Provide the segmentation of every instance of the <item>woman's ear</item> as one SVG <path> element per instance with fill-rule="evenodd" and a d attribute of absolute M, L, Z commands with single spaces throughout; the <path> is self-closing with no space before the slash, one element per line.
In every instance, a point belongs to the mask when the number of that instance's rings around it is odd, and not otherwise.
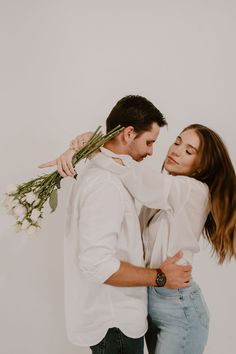
<path fill-rule="evenodd" d="M 137 134 L 135 131 L 133 126 L 130 126 L 126 127 L 123 131 L 123 135 L 124 141 L 125 143 L 129 143 L 133 141 L 135 138 Z"/>

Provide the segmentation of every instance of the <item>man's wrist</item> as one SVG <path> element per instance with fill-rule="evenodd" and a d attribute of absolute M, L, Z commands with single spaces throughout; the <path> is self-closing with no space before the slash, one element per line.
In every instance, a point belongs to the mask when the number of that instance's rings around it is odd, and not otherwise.
<path fill-rule="evenodd" d="M 156 271 L 156 280 L 155 278 L 156 285 L 154 286 L 160 287 L 164 287 L 166 283 L 167 279 L 165 273 L 159 268 L 155 269 Z"/>

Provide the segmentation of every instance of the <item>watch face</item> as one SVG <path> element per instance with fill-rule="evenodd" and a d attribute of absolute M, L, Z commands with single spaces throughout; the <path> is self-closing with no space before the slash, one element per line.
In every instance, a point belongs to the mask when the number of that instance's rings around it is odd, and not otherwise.
<path fill-rule="evenodd" d="M 166 277 L 164 273 L 160 273 L 160 275 L 159 273 L 156 279 L 156 282 L 158 287 L 163 287 L 165 285 L 166 281 Z"/>

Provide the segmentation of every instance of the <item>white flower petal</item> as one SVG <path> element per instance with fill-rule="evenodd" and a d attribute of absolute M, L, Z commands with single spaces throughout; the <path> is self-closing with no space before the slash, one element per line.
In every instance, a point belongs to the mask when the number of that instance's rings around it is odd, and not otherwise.
<path fill-rule="evenodd" d="M 35 234 L 38 229 L 36 226 L 32 225 L 30 226 L 29 227 L 26 232 L 27 232 L 28 235 L 32 235 Z"/>
<path fill-rule="evenodd" d="M 36 225 L 37 225 L 40 229 L 42 224 L 42 219 L 41 216 L 38 220 Z"/>
<path fill-rule="evenodd" d="M 36 222 L 41 214 L 41 212 L 37 209 L 33 209 L 31 213 L 31 216 L 30 217 L 32 221 Z"/>
<path fill-rule="evenodd" d="M 7 213 L 8 215 L 12 215 L 16 217 L 17 219 L 17 217 L 14 213 L 14 209 L 10 208 L 8 210 L 7 208 Z"/>
<path fill-rule="evenodd" d="M 34 206 L 36 206 L 40 203 L 41 199 L 39 198 L 37 198 L 33 203 Z"/>
<path fill-rule="evenodd" d="M 17 186 L 13 184 L 9 184 L 7 187 L 7 192 L 8 194 L 15 193 L 17 190 Z"/>
<path fill-rule="evenodd" d="M 30 204 L 31 204 L 36 200 L 38 199 L 37 195 L 35 193 L 31 192 L 30 192 L 26 194 L 26 201 Z"/>
<path fill-rule="evenodd" d="M 27 230 L 30 226 L 31 225 L 29 221 L 26 219 L 25 219 L 22 224 L 21 226 L 21 230 Z"/>
<path fill-rule="evenodd" d="M 26 215 L 22 215 L 18 217 L 17 216 L 17 221 L 22 222 L 24 220 L 25 216 Z"/>
<path fill-rule="evenodd" d="M 21 230 L 21 224 L 17 223 L 15 226 L 15 230 L 16 232 L 20 232 Z"/>
<path fill-rule="evenodd" d="M 11 206 L 12 201 L 13 203 L 14 197 L 12 196 L 6 195 L 2 202 L 2 203 L 5 208 L 10 208 Z"/>
<path fill-rule="evenodd" d="M 22 205 L 20 204 L 16 206 L 13 210 L 14 210 L 14 214 L 17 216 L 21 217 L 26 215 L 27 211 L 27 209 Z"/>

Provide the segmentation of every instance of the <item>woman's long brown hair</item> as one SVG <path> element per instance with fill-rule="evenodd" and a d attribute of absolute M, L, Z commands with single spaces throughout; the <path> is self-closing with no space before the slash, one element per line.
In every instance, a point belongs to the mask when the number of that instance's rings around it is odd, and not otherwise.
<path fill-rule="evenodd" d="M 183 131 L 190 130 L 194 130 L 200 138 L 201 144 L 200 152 L 201 154 L 201 160 L 199 168 L 193 177 L 207 184 L 210 192 L 210 212 L 205 224 L 203 233 L 210 243 L 214 253 L 217 257 L 219 264 L 220 264 L 236 255 L 236 177 L 234 168 L 227 149 L 220 136 L 212 130 L 205 126 L 198 124 L 192 124 L 184 129 Z"/>

